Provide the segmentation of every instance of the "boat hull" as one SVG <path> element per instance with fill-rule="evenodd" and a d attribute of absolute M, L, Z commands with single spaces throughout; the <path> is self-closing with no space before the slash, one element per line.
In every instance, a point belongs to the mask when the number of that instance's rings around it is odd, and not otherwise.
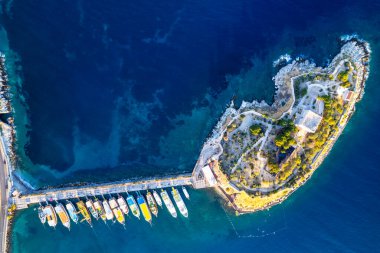
<path fill-rule="evenodd" d="M 140 219 L 140 211 L 138 206 L 133 196 L 131 195 L 130 194 L 127 198 L 127 202 L 130 209 L 132 213 L 136 218 Z"/>
<path fill-rule="evenodd" d="M 58 215 L 58 216 L 60 220 L 63 225 L 64 226 L 70 230 L 70 225 L 71 227 L 70 220 L 70 219 L 64 207 L 61 203 L 59 203 L 55 206 L 55 210 Z"/>
<path fill-rule="evenodd" d="M 183 216 L 187 218 L 188 216 L 188 211 L 186 206 L 178 190 L 174 188 L 173 188 L 171 192 L 174 200 L 180 212 Z"/>
<path fill-rule="evenodd" d="M 144 197 L 142 196 L 138 196 L 137 201 L 144 218 L 147 222 L 151 223 L 152 219 L 151 213 L 146 202 Z"/>
<path fill-rule="evenodd" d="M 167 190 L 162 190 L 160 194 L 161 194 L 162 199 L 170 214 L 175 218 L 177 217 L 177 213 L 173 204 L 173 203 L 170 198 L 167 192 L 165 191 Z"/>
<path fill-rule="evenodd" d="M 57 223 L 57 217 L 54 209 L 51 204 L 47 205 L 46 205 L 43 210 L 46 216 L 47 221 L 49 226 L 54 227 L 56 227 Z"/>

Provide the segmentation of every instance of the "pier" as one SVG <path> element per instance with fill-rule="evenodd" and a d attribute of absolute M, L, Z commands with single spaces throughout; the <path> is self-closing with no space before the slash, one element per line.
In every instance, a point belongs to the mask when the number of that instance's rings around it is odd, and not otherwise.
<path fill-rule="evenodd" d="M 130 192 L 158 189 L 171 187 L 184 186 L 192 186 L 197 189 L 202 188 L 211 187 L 204 178 L 195 178 L 193 174 L 189 173 L 174 176 L 170 176 L 158 178 L 153 178 L 137 180 L 128 180 L 112 183 L 108 183 L 90 184 L 82 186 L 78 186 L 41 190 L 36 191 L 29 194 L 12 197 L 11 202 L 15 204 L 18 210 L 26 208 L 30 205 L 48 201 L 71 199 L 79 198 L 89 196 L 97 196 Z"/>

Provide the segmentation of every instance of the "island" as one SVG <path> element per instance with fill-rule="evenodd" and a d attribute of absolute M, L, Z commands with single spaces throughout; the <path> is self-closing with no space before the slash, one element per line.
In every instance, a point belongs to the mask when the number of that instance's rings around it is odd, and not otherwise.
<path fill-rule="evenodd" d="M 370 48 L 368 43 L 355 36 L 343 36 L 341 40 L 342 46 L 340 51 L 326 67 L 317 67 L 314 62 L 299 57 L 290 62 L 288 54 L 275 63 L 283 65 L 273 79 L 276 89 L 272 106 L 263 101 L 243 102 L 237 109 L 232 101 L 205 142 L 192 172 L 148 178 L 125 179 L 115 182 L 80 182 L 73 184 L 57 186 L 48 186 L 36 190 L 17 174 L 16 130 L 12 105 L 13 93 L 18 91 L 16 85 L 8 81 L 8 74 L 15 75 L 12 64 L 6 62 L 7 54 L 0 54 L 0 139 L 0 154 L 2 159 L 0 171 L 0 190 L 1 194 L 0 209 L 0 252 L 9 252 L 9 238 L 15 212 L 39 203 L 38 216 L 43 224 L 48 220 L 49 226 L 55 227 L 58 221 L 56 211 L 63 225 L 70 228 L 70 221 L 61 201 L 72 199 L 87 221 L 91 220 L 82 200 L 86 199 L 86 204 L 95 219 L 100 218 L 91 203 L 95 201 L 101 211 L 101 205 L 96 196 L 109 196 L 122 224 L 125 220 L 120 216 L 121 210 L 116 210 L 115 199 L 112 195 L 116 195 L 121 206 L 126 206 L 121 194 L 128 193 L 128 204 L 133 211 L 137 209 L 132 192 L 137 193 L 137 199 L 146 221 L 151 222 L 150 212 L 157 215 L 157 209 L 152 198 L 162 205 L 161 198 L 155 190 L 159 189 L 163 202 L 174 218 L 178 216 L 165 188 L 169 189 L 180 212 L 184 217 L 188 216 L 186 205 L 176 187 L 182 189 L 182 194 L 189 200 L 189 194 L 185 187 L 190 185 L 195 189 L 209 188 L 215 190 L 238 215 L 266 209 L 283 201 L 308 180 L 327 155 L 347 124 L 355 109 L 355 104 L 363 98 L 365 83 L 369 74 Z M 77 213 L 73 204 L 67 207 L 70 214 Z M 149 207 L 139 192 L 146 191 Z M 76 223 L 78 217 L 70 217 Z M 107 201 L 102 204 L 108 206 Z"/>
<path fill-rule="evenodd" d="M 269 105 L 263 101 L 243 102 L 239 108 L 235 108 L 234 102 L 227 108 L 210 136 L 204 144 L 199 158 L 193 173 L 196 179 L 206 178 L 206 184 L 215 187 L 216 191 L 227 201 L 228 205 L 239 214 L 248 213 L 266 209 L 283 201 L 292 193 L 306 182 L 328 154 L 335 142 L 342 132 L 355 109 L 355 105 L 362 97 L 364 93 L 365 82 L 369 73 L 370 48 L 368 43 L 354 36 L 346 36 L 341 38 L 342 47 L 340 51 L 327 66 L 323 68 L 306 59 L 298 58 L 282 67 L 273 79 L 276 87 L 273 104 Z M 198 186 L 195 182 L 195 187 L 203 185 L 201 180 Z"/>

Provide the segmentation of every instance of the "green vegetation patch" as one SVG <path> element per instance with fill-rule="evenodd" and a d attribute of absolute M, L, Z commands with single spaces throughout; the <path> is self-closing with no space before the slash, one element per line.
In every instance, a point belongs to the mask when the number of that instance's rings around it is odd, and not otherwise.
<path fill-rule="evenodd" d="M 284 152 L 292 146 L 296 144 L 296 142 L 293 136 L 296 130 L 296 128 L 293 121 L 289 120 L 282 119 L 278 121 L 278 124 L 283 127 L 280 132 L 279 132 L 275 138 L 275 145 L 280 148 L 281 151 Z"/>

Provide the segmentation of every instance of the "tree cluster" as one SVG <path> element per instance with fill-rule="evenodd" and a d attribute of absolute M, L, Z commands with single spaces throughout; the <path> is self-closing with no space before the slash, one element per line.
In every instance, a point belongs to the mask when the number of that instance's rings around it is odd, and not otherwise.
<path fill-rule="evenodd" d="M 288 149 L 292 146 L 296 144 L 296 142 L 294 138 L 293 137 L 294 131 L 295 133 L 296 128 L 293 121 L 289 120 L 282 119 L 278 121 L 278 124 L 283 127 L 279 133 L 277 135 L 275 139 L 275 145 L 284 151 Z"/>
<path fill-rule="evenodd" d="M 251 126 L 249 130 L 250 130 L 250 132 L 252 135 L 257 136 L 262 133 L 262 129 L 260 125 L 256 124 L 255 124 Z"/>

